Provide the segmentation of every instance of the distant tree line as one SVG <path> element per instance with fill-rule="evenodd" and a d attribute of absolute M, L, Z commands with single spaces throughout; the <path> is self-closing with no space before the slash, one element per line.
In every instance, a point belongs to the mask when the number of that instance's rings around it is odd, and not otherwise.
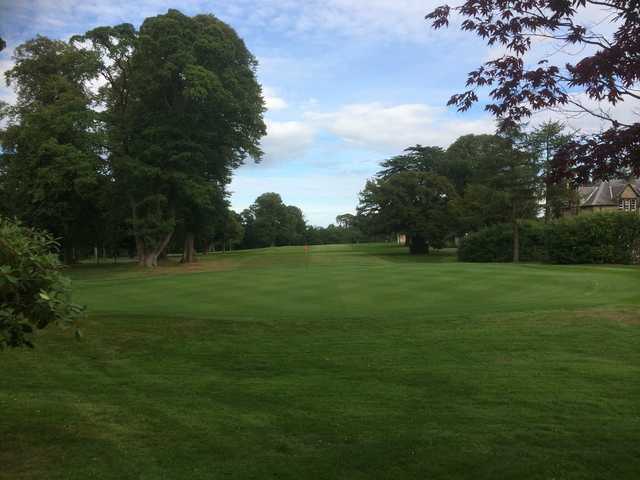
<path fill-rule="evenodd" d="M 285 205 L 280 195 L 272 192 L 261 194 L 250 207 L 246 209 L 238 216 L 242 227 L 242 234 L 234 240 L 233 245 L 238 248 L 257 248 L 277 246 L 300 245 L 339 244 L 386 240 L 391 237 L 387 235 L 375 235 L 367 234 L 361 224 L 362 218 L 348 213 L 336 216 L 336 222 L 325 227 L 309 225 L 306 220 L 301 209 L 295 206 Z"/>
<path fill-rule="evenodd" d="M 239 236 L 240 220 L 229 208 L 227 187 L 233 170 L 248 159 L 261 159 L 259 141 L 266 131 L 263 120 L 264 100 L 256 76 L 256 60 L 233 29 L 212 15 L 186 16 L 174 9 L 165 14 L 146 19 L 138 30 L 129 24 L 99 27 L 65 41 L 39 36 L 15 48 L 13 68 L 6 72 L 6 80 L 17 92 L 15 105 L 0 105 L 0 116 L 5 126 L 0 133 L 0 215 L 19 219 L 28 225 L 49 231 L 60 243 L 65 263 L 72 263 L 87 253 L 135 255 L 142 266 L 155 266 L 170 245 L 179 242 L 183 262 L 194 261 L 196 248 L 207 249 L 211 241 L 228 242 Z"/>

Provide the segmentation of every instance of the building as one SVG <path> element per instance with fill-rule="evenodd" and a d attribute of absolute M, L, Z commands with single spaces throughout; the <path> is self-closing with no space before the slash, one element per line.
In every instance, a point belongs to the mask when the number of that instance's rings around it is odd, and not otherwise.
<path fill-rule="evenodd" d="M 567 210 L 565 214 L 578 214 L 602 211 L 640 211 L 640 179 L 631 179 L 629 180 L 617 179 L 606 181 L 600 181 L 592 185 L 587 185 L 579 187 L 577 193 L 578 206 Z"/>

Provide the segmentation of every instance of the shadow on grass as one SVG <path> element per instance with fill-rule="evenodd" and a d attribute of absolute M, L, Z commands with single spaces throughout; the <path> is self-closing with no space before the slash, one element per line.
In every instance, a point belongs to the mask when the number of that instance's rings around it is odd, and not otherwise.
<path fill-rule="evenodd" d="M 381 253 L 377 253 L 376 256 L 381 259 L 397 263 L 439 263 L 456 262 L 457 260 L 456 254 L 457 250 L 454 248 L 448 248 L 437 250 L 430 250 L 429 254 L 421 255 L 414 255 L 410 254 L 408 248 L 399 248 L 389 252 Z"/>

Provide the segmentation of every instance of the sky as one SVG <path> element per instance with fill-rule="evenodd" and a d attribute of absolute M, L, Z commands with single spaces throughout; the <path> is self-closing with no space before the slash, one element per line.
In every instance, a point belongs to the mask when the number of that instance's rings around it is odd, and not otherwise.
<path fill-rule="evenodd" d="M 265 117 L 268 135 L 261 140 L 265 156 L 259 164 L 248 163 L 237 170 L 230 186 L 232 207 L 238 212 L 246 208 L 263 192 L 278 192 L 286 204 L 300 206 L 310 224 L 324 226 L 335 221 L 336 215 L 355 212 L 359 192 L 378 169 L 379 162 L 416 143 L 446 147 L 461 135 L 491 133 L 496 129 L 493 119 L 478 106 L 463 114 L 445 106 L 449 97 L 464 90 L 466 74 L 481 63 L 502 53 L 499 48 L 490 48 L 471 34 L 452 28 L 434 31 L 423 17 L 443 0 L 140 0 L 0 0 L 0 36 L 7 41 L 8 48 L 0 54 L 0 74 L 12 66 L 11 53 L 14 47 L 37 34 L 64 39 L 101 25 L 113 25 L 126 22 L 139 26 L 146 17 L 165 13 L 171 7 L 190 15 L 209 12 L 233 26 L 258 60 L 258 78 L 263 87 L 267 110 Z M 572 127 L 590 131 L 599 127 L 593 118 L 568 119 Z M 597 10 L 585 13 L 586 23 L 607 28 L 606 16 Z M 577 52 L 556 51 L 551 45 L 539 45 L 536 52 L 556 56 L 556 62 Z M 2 83 L 0 87 L 0 100 L 12 102 L 16 94 Z M 632 105 L 619 106 L 623 116 L 632 114 Z M 559 114 L 550 113 L 545 118 L 555 118 Z"/>

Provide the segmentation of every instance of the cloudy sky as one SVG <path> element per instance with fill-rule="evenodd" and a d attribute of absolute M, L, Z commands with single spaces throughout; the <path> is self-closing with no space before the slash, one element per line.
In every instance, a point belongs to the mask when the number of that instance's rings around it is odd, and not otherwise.
<path fill-rule="evenodd" d="M 176 7 L 186 14 L 211 13 L 235 27 L 259 61 L 259 79 L 263 86 L 268 109 L 266 116 L 268 135 L 262 140 L 266 158 L 259 164 L 245 165 L 237 171 L 231 186 L 233 207 L 238 211 L 244 209 L 261 193 L 271 191 L 280 193 L 286 203 L 300 206 L 311 224 L 328 225 L 338 214 L 355 211 L 359 191 L 367 178 L 374 174 L 380 161 L 413 144 L 446 146 L 462 134 L 493 132 L 495 123 L 479 108 L 462 115 L 445 107 L 447 99 L 464 88 L 465 73 L 496 54 L 473 36 L 456 30 L 432 31 L 423 16 L 443 0 L 173 0 L 0 0 L 0 35 L 7 40 L 8 48 L 0 54 L 0 72 L 10 68 L 12 48 L 37 34 L 66 39 L 97 26 L 128 22 L 138 26 L 146 18 Z M 13 101 L 14 92 L 1 85 L 0 100 Z M 597 12 L 591 12 L 590 22 L 597 23 L 604 17 Z M 584 127 L 593 128 L 591 120 L 577 119 Z M 562 56 L 573 52 L 555 52 L 550 45 L 546 52 Z"/>

